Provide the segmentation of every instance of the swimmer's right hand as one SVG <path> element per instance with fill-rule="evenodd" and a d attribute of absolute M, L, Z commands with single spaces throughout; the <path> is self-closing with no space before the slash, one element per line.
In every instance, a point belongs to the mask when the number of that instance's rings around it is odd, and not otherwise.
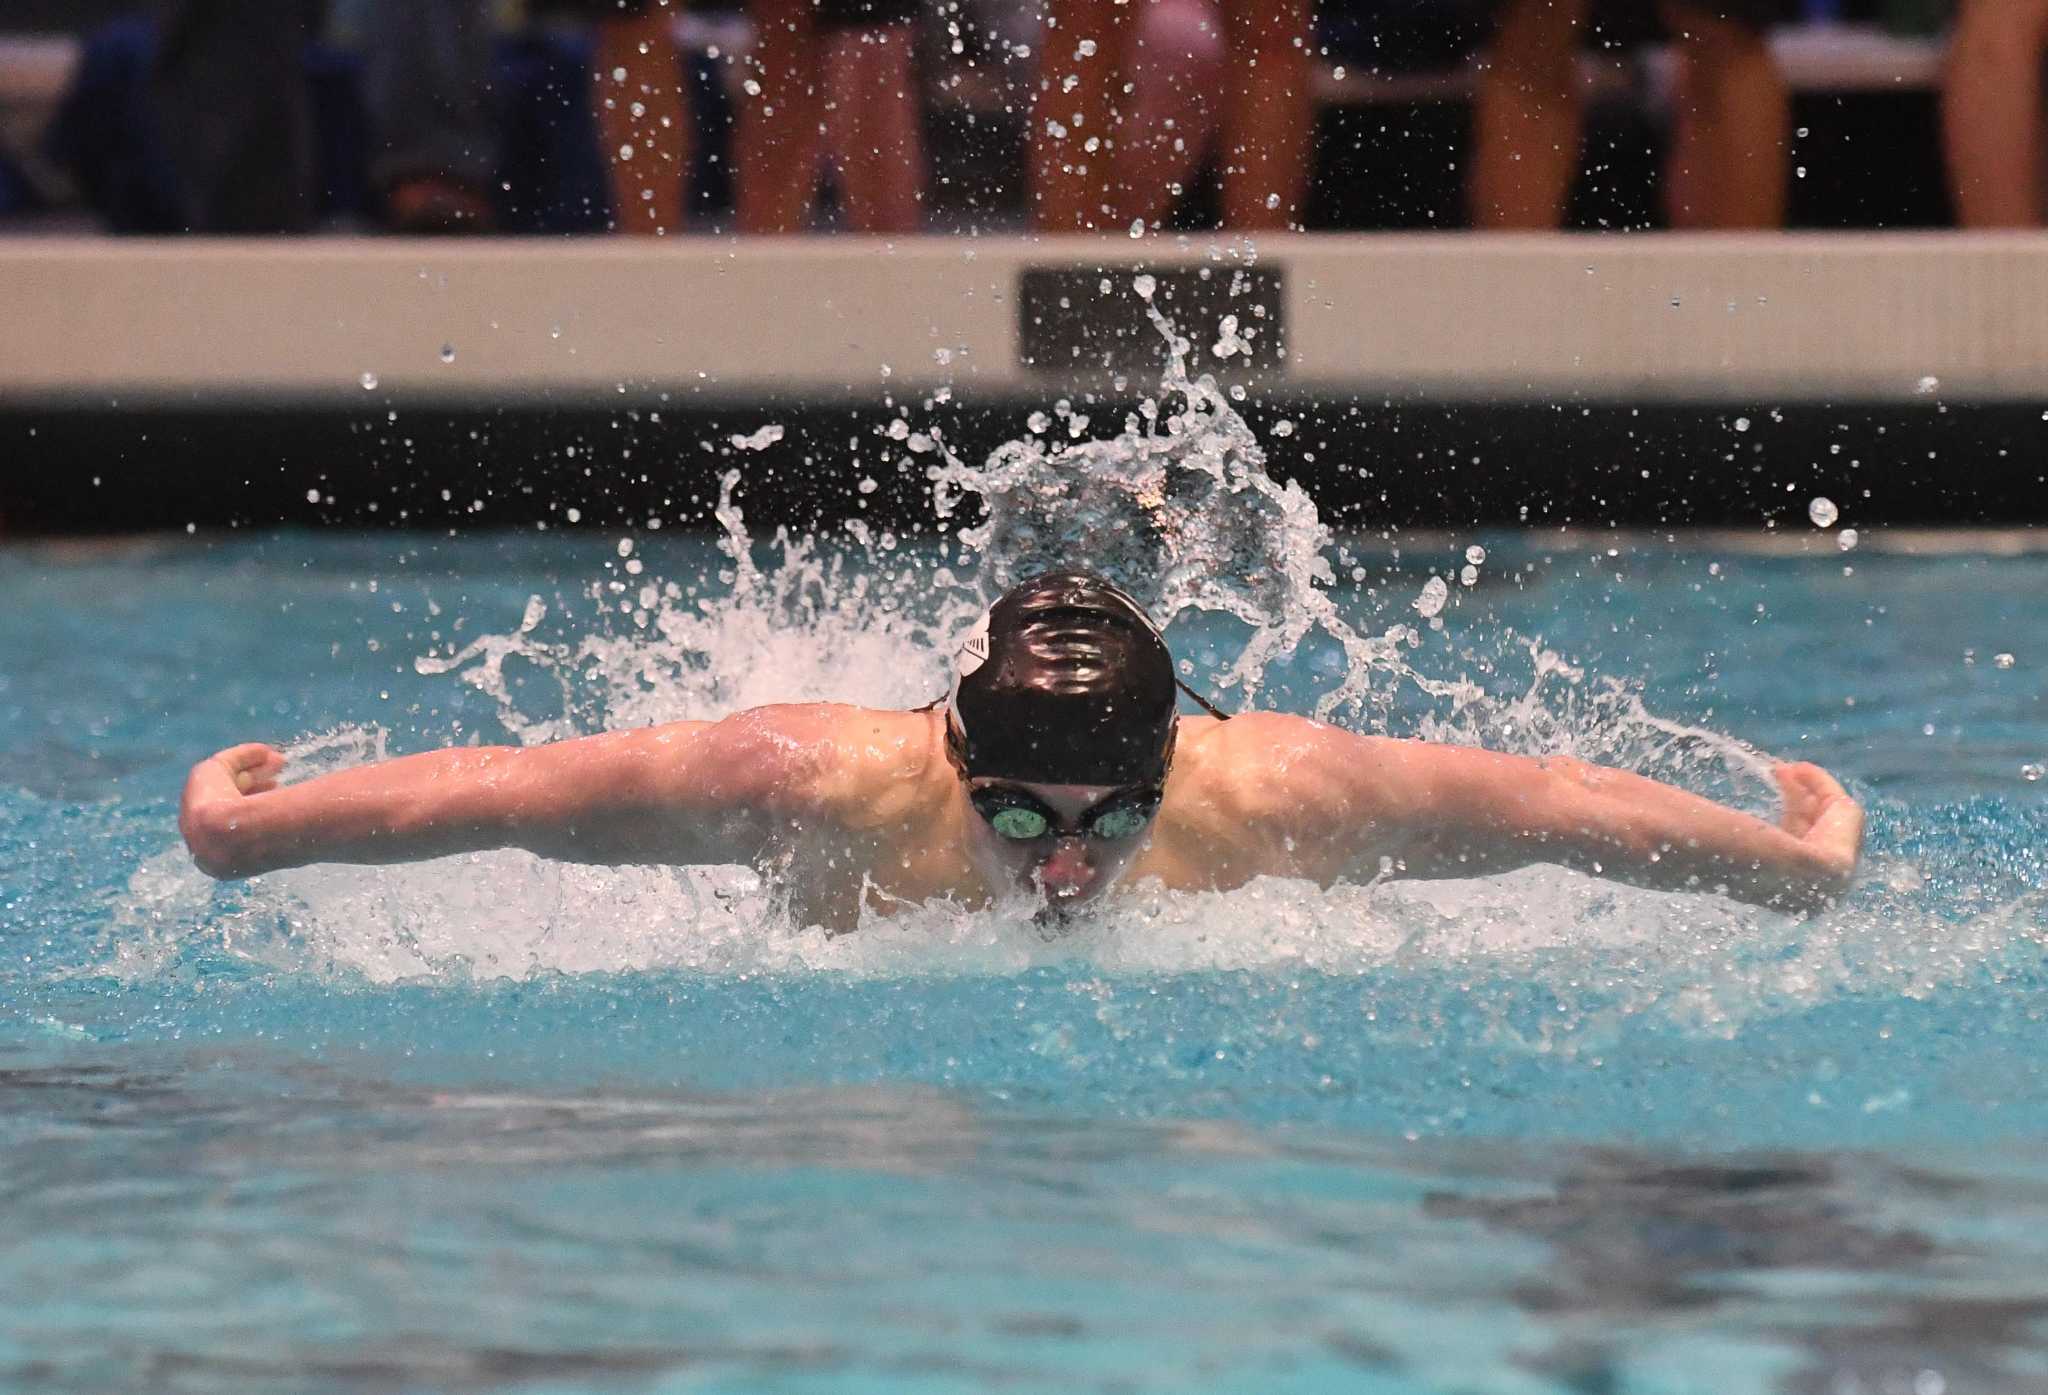
<path fill-rule="evenodd" d="M 1816 764 L 1798 762 L 1777 764 L 1772 770 L 1783 800 L 1782 828 L 1796 839 L 1815 865 L 1817 898 L 1829 899 L 1845 891 L 1859 859 L 1864 829 L 1864 813 L 1834 777 Z"/>
<path fill-rule="evenodd" d="M 252 870 L 244 865 L 240 850 L 247 797 L 273 791 L 287 758 L 280 752 L 262 743 L 249 743 L 225 749 L 194 766 L 185 784 L 180 809 L 180 831 L 198 867 L 212 877 L 226 879 L 250 875 Z"/>

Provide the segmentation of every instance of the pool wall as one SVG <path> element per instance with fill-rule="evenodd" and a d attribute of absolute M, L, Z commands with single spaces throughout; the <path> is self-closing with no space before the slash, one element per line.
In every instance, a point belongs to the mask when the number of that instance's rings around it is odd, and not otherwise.
<path fill-rule="evenodd" d="M 758 520 L 922 519 L 921 473 L 885 424 L 940 428 L 967 458 L 1021 433 L 1031 411 L 1066 401 L 1091 420 L 1078 434 L 1112 433 L 1153 383 L 1161 346 L 1142 291 L 1196 342 L 1200 364 L 1243 386 L 1278 476 L 1299 478 L 1331 516 L 1358 521 L 1757 526 L 1800 515 L 1812 494 L 1865 502 L 1867 523 L 2032 523 L 2048 517 L 2048 243 L 2035 236 L 1942 234 L 1606 237 L 1437 235 L 1295 236 L 1255 245 L 1206 238 L 621 240 L 24 240 L 0 244 L 0 525 L 16 533 L 303 524 L 561 523 L 572 501 L 584 522 L 700 519 L 723 471 L 745 465 L 745 502 Z M 725 444 L 772 423 L 786 436 L 758 454 Z"/>

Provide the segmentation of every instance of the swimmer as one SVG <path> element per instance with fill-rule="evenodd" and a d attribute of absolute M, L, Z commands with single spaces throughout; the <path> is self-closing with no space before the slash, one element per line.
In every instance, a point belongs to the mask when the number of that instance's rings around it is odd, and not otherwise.
<path fill-rule="evenodd" d="M 315 863 L 390 864 L 503 847 L 592 864 L 747 864 L 781 886 L 799 923 L 852 929 L 862 912 L 947 898 L 971 908 L 1032 897 L 1055 920 L 1128 884 L 1155 881 L 1170 890 L 1232 889 L 1264 875 L 1332 883 L 1481 876 L 1548 862 L 1659 890 L 1717 893 L 1790 912 L 1816 908 L 1844 891 L 1857 862 L 1864 814 L 1830 775 L 1811 763 L 1776 766 L 1784 813 L 1777 825 L 1635 774 L 1561 757 L 1529 757 L 1356 733 L 1298 716 L 1270 712 L 1177 714 L 1179 682 L 1161 633 L 1133 598 L 1091 574 L 1059 571 L 1027 580 L 998 599 L 960 646 L 948 697 L 914 712 L 821 703 L 754 708 L 718 721 L 687 721 L 524 748 L 459 748 L 414 755 L 279 786 L 284 756 L 264 744 L 237 745 L 196 765 L 184 789 L 180 828 L 199 868 L 222 879 Z"/>

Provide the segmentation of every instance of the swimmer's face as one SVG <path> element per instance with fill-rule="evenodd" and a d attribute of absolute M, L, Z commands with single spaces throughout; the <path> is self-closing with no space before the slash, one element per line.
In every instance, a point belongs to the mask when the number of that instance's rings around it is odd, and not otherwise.
<path fill-rule="evenodd" d="M 1159 802 L 1158 787 L 1043 783 L 975 777 L 965 784 L 975 812 L 968 819 L 968 854 L 990 886 L 1042 894 L 1055 911 L 1089 902 L 1113 885 L 1148 843 Z"/>

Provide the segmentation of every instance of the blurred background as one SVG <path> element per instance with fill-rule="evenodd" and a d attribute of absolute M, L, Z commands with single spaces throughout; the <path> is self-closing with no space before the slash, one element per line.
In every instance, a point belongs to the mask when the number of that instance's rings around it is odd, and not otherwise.
<path fill-rule="evenodd" d="M 1170 228 L 1744 227 L 1857 228 L 2032 225 L 2041 221 L 2039 71 L 2048 7 L 2036 0 L 1143 0 L 753 0 L 751 7 L 700 0 L 158 0 L 9 0 L 0 6 L 0 218 L 6 226 L 127 232 L 418 231 L 606 234 L 833 229 L 894 232 L 1125 227 L 1137 217 Z"/>
<path fill-rule="evenodd" d="M 0 299 L 13 318 L 0 357 L 0 528 L 27 534 L 306 524 L 532 524 L 595 467 L 610 483 L 586 521 L 611 524 L 664 507 L 703 522 L 737 434 L 785 428 L 782 456 L 749 470 L 744 493 L 778 522 L 926 516 L 922 467 L 865 468 L 859 448 L 910 403 L 967 460 L 1016 435 L 1029 410 L 1073 402 L 1114 423 L 1156 383 L 1162 345 L 1132 287 L 1147 268 L 1162 275 L 1157 307 L 1216 351 L 1202 362 L 1242 381 L 1278 478 L 1297 477 L 1339 523 L 1766 526 L 1815 488 L 1851 495 L 1893 525 L 2028 522 L 2048 514 L 2035 445 L 2048 384 L 2041 80 L 2048 0 L 294 0 L 0 0 Z"/>

